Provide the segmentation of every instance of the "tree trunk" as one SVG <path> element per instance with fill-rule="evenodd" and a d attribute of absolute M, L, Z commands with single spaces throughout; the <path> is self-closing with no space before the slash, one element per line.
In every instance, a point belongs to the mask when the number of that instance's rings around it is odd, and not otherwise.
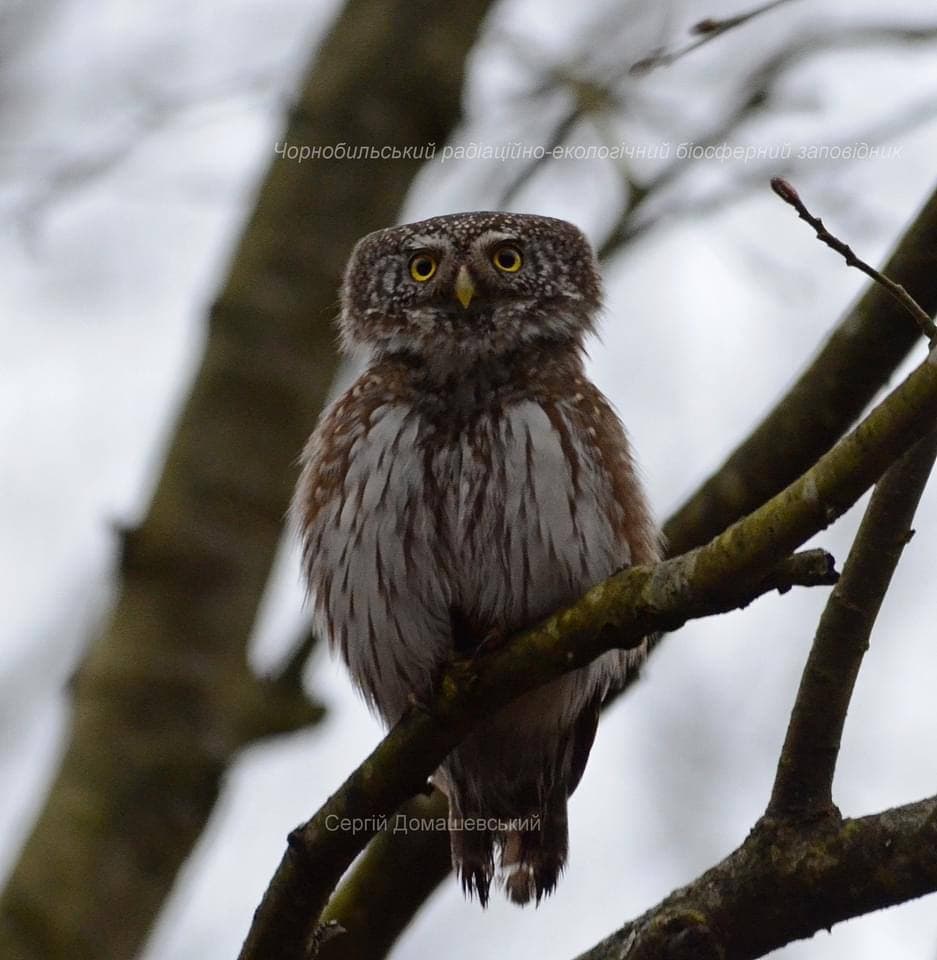
<path fill-rule="evenodd" d="M 273 160 L 210 317 L 204 361 L 184 410 L 148 515 L 140 528 L 123 534 L 120 595 L 110 623 L 95 640 L 75 680 L 73 724 L 61 770 L 0 902 L 0 955 L 18 960 L 126 960 L 136 955 L 172 883 L 209 817 L 226 767 L 240 746 L 257 737 L 317 720 L 321 710 L 305 700 L 295 675 L 264 683 L 250 675 L 244 651 L 283 529 L 283 517 L 295 479 L 295 460 L 325 398 L 337 364 L 331 323 L 340 271 L 353 243 L 363 233 L 391 222 L 421 162 L 418 155 L 384 159 Z M 490 2 L 474 0 L 454 6 L 386 0 L 350 0 L 311 65 L 283 136 L 290 145 L 408 147 L 442 144 L 459 119 L 463 64 Z"/>

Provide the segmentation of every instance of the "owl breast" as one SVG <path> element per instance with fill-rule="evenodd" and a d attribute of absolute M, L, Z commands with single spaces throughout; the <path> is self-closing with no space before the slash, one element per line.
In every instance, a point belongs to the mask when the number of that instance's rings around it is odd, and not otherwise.
<path fill-rule="evenodd" d="M 448 500 L 446 539 L 455 559 L 456 575 L 453 580 L 453 603 L 473 621 L 507 633 L 534 622 L 581 595 L 590 586 L 629 562 L 628 547 L 616 533 L 615 516 L 617 508 L 599 458 L 589 449 L 561 404 L 544 405 L 525 399 L 505 408 L 502 413 L 481 415 L 464 433 L 457 451 L 450 453 L 455 480 Z"/>
<path fill-rule="evenodd" d="M 395 722 L 413 698 L 426 699 L 443 663 L 450 659 L 465 631 L 477 642 L 492 633 L 505 635 L 542 618 L 630 562 L 631 554 L 624 530 L 626 507 L 612 482 L 618 458 L 628 459 L 626 446 L 603 452 L 574 400 L 541 402 L 529 396 L 444 421 L 402 396 L 390 401 L 360 382 L 329 412 L 311 440 L 298 503 L 317 628 L 339 649 L 359 687 L 388 722 Z M 573 681 L 556 720 L 569 723 L 623 665 L 620 654 L 611 654 Z"/>

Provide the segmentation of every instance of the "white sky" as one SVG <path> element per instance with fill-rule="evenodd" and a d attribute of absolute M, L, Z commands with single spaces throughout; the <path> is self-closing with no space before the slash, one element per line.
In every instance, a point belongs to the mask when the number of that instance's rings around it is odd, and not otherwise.
<path fill-rule="evenodd" d="M 292 82 L 337 3 L 212 3 L 37 0 L 0 4 L 0 344 L 0 728 L 0 873 L 10 868 L 58 759 L 67 714 L 61 688 L 112 594 L 113 522 L 133 522 L 145 506 L 177 408 L 199 360 L 205 311 L 279 134 Z M 732 850 L 764 807 L 795 687 L 825 592 L 813 590 L 760 601 L 744 612 L 692 625 L 667 642 L 639 689 L 605 719 L 585 778 L 571 805 L 571 865 L 555 896 L 537 910 L 521 911 L 497 900 L 485 914 L 447 882 L 395 950 L 397 960 L 443 951 L 448 958 L 573 956 Z M 590 368 L 629 426 L 657 511 L 663 517 L 718 463 L 794 375 L 862 284 L 764 185 L 714 212 L 669 219 L 610 266 L 608 310 Z M 380 736 L 340 669 L 319 653 L 310 668 L 310 685 L 332 708 L 321 727 L 252 749 L 234 766 L 214 816 L 156 929 L 145 960 L 231 960 L 292 827 L 315 809 Z M 885 604 L 849 717 L 835 794 L 845 814 L 857 815 L 934 794 L 933 611 L 927 586 L 937 561 L 937 500 L 929 490 L 895 584 Z M 745 127 L 731 145 L 849 143 L 915 104 L 937 101 L 937 44 L 915 48 L 864 49 L 810 60 L 782 85 L 774 119 Z M 629 114 L 611 125 L 612 136 L 642 143 L 688 140 L 730 94 L 741 72 L 796 31 L 882 18 L 880 3 L 820 0 L 788 6 L 629 88 Z M 539 143 L 553 102 L 531 117 L 519 97 L 532 81 L 526 61 L 549 63 L 607 6 L 507 0 L 472 59 L 468 122 L 455 141 Z M 854 163 L 807 161 L 795 176 L 807 201 L 865 257 L 877 262 L 934 185 L 937 121 L 895 135 L 898 158 Z M 932 899 L 843 925 L 777 954 L 786 958 L 934 957 L 937 929 Z M 555 164 L 516 197 L 517 208 L 569 217 L 600 239 L 620 194 L 616 171 L 594 160 Z M 497 163 L 434 163 L 406 204 L 403 219 L 493 205 L 506 170 Z M 285 550 L 256 635 L 255 661 L 267 665 L 282 653 L 301 614 L 295 552 Z M 663 18 L 630 16 L 622 30 L 588 47 L 602 64 L 632 61 L 660 42 Z M 690 161 L 683 195 L 725 190 L 751 174 L 750 164 Z M 737 11 L 732 3 L 685 2 L 671 10 L 668 39 L 699 17 Z M 889 3 L 893 23 L 925 22 L 937 16 L 928 0 Z M 855 516 L 817 538 L 843 562 Z M 583 129 L 576 141 L 598 143 L 596 130 Z"/>

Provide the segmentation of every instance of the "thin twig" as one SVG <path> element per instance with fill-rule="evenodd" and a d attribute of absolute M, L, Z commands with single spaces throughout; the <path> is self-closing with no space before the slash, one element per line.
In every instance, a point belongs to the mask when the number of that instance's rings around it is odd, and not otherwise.
<path fill-rule="evenodd" d="M 772 190 L 783 200 L 797 211 L 799 218 L 808 223 L 816 232 L 817 238 L 842 256 L 848 266 L 854 267 L 864 273 L 887 290 L 913 318 L 931 343 L 937 341 L 937 326 L 923 309 L 901 284 L 896 283 L 858 257 L 850 246 L 828 231 L 821 219 L 811 214 L 801 199 L 796 189 L 784 178 L 776 177 L 771 180 Z"/>
<path fill-rule="evenodd" d="M 747 165 L 747 172 L 735 175 L 730 182 L 689 202 L 677 196 L 668 203 L 657 200 L 667 189 L 672 194 L 691 167 L 681 160 L 671 161 L 640 185 L 641 196 L 635 201 L 628 194 L 628 201 L 600 248 L 600 259 L 607 260 L 661 222 L 673 218 L 697 218 L 748 196 L 751 189 L 760 186 L 771 173 L 784 174 L 800 165 L 791 159 L 779 166 L 777 160 Z M 746 94 L 718 124 L 686 136 L 697 148 L 704 149 L 732 141 L 733 136 L 743 125 L 764 114 L 773 101 L 777 85 L 797 66 L 820 51 L 842 50 L 876 42 L 925 42 L 937 39 L 937 27 L 904 32 L 897 28 L 876 31 L 864 27 L 832 35 L 814 34 L 806 44 L 802 38 L 780 51 L 748 75 L 738 87 Z M 882 144 L 927 123 L 937 111 L 937 97 L 925 94 L 909 106 L 893 112 L 882 122 L 871 126 L 864 122 L 854 131 L 834 132 L 828 140 L 817 144 L 821 148 L 856 142 Z"/>
<path fill-rule="evenodd" d="M 684 46 L 672 51 L 658 51 L 632 64 L 629 72 L 633 75 L 643 75 L 657 68 L 670 65 L 676 61 L 727 32 L 740 26 L 761 15 L 791 1 L 789 0 L 772 0 L 744 13 L 726 18 L 707 17 L 693 25 L 689 32 L 699 38 Z"/>
<path fill-rule="evenodd" d="M 679 553 L 705 542 L 738 518 L 752 511 L 803 472 L 836 442 L 887 383 L 918 341 L 918 328 L 883 286 L 870 282 L 863 296 L 847 311 L 810 364 L 749 435 L 667 521 L 663 528 L 672 553 Z M 882 271 L 917 290 L 927 308 L 937 310 L 937 257 L 931 251 L 937 251 L 937 189 L 909 226 Z"/>

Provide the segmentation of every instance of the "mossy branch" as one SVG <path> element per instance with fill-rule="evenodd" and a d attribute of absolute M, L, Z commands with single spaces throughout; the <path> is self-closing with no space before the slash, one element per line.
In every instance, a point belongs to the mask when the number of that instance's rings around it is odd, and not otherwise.
<path fill-rule="evenodd" d="M 714 867 L 576 959 L 581 960 L 751 960 L 843 920 L 907 901 L 937 889 L 937 796 L 860 819 L 827 818 L 797 825 L 765 818 L 758 823 L 740 847 Z"/>
<path fill-rule="evenodd" d="M 822 551 L 812 550 L 786 557 L 783 546 L 776 566 L 771 555 L 746 571 L 750 576 L 709 583 L 716 570 L 701 550 L 656 566 L 630 568 L 592 589 L 579 602 L 532 629 L 517 635 L 506 647 L 481 658 L 453 662 L 442 678 L 437 696 L 427 705 L 415 705 L 309 822 L 290 833 L 287 850 L 256 914 L 240 960 L 257 960 L 274 955 L 280 960 L 304 960 L 322 922 L 337 922 L 347 930 L 349 922 L 341 908 L 355 906 L 354 890 L 368 881 L 366 875 L 354 875 L 350 887 L 324 911 L 329 897 L 345 870 L 401 803 L 419 792 L 438 763 L 469 731 L 475 718 L 568 671 L 585 665 L 606 649 L 637 646 L 649 631 L 675 629 L 686 621 L 746 606 L 755 598 L 776 589 L 785 591 L 796 585 L 825 585 L 835 580 L 832 557 Z"/>
<path fill-rule="evenodd" d="M 765 577 L 796 547 L 840 516 L 894 461 L 927 432 L 937 413 L 937 350 L 851 432 L 794 483 L 705 546 L 652 567 L 629 568 L 589 591 L 581 600 L 487 656 L 452 664 L 430 704 L 413 708 L 311 820 L 291 834 L 288 848 L 261 904 L 241 954 L 241 960 L 275 956 L 284 960 L 298 960 L 338 879 L 378 828 L 378 821 L 419 790 L 428 775 L 470 729 L 473 717 L 497 708 L 529 690 L 584 664 L 610 648 L 635 646 L 649 632 L 675 629 L 689 620 L 739 607 L 764 591 Z M 344 822 L 364 825 L 359 829 L 341 829 Z"/>
<path fill-rule="evenodd" d="M 937 455 L 937 430 L 923 420 L 924 436 L 891 465 L 877 484 L 839 582 L 828 600 L 803 674 L 766 813 L 740 848 L 711 870 L 611 936 L 578 960 L 680 960 L 684 958 L 753 958 L 847 918 L 904 901 L 937 889 L 937 858 L 933 854 L 937 798 L 844 824 L 833 801 L 832 787 L 844 723 L 856 678 L 879 610 L 903 550 L 912 533 L 909 527 Z M 816 229 L 819 238 L 868 275 L 903 307 L 930 340 L 934 362 L 934 326 L 928 315 L 903 287 L 864 263 L 805 208 L 796 191 L 786 181 L 775 179 L 771 187 Z"/>
<path fill-rule="evenodd" d="M 388 826 L 375 837 L 331 898 L 322 916 L 322 923 L 339 922 L 346 933 L 331 939 L 320 948 L 319 960 L 361 960 L 365 957 L 385 957 L 402 930 L 408 926 L 416 911 L 451 870 L 448 831 L 437 829 L 402 831 L 394 829 L 398 814 L 409 824 L 414 818 L 420 822 L 436 824 L 448 818 L 448 802 L 441 792 L 434 790 L 430 796 L 420 795 L 406 802 L 388 821 Z"/>

